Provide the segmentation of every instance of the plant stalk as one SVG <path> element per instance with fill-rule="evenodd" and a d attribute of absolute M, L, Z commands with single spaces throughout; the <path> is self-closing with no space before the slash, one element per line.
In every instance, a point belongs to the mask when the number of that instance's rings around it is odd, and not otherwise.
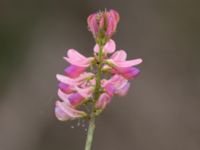
<path fill-rule="evenodd" d="M 102 65 L 102 59 L 103 49 L 103 45 L 99 45 L 100 49 L 99 48 L 99 53 L 97 63 L 98 61 L 97 66 L 97 71 L 96 80 L 96 84 L 94 92 L 94 96 L 91 113 L 90 116 L 89 125 L 88 129 L 86 142 L 85 146 L 85 150 L 91 150 L 94 134 L 95 126 L 95 118 L 96 120 L 95 112 L 95 108 L 94 106 L 100 95 L 101 82 L 101 78 L 102 72 L 101 73 Z"/>

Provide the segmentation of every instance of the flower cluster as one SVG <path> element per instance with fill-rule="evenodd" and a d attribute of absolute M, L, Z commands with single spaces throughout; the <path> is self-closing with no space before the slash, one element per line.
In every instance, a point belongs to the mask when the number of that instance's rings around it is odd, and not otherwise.
<path fill-rule="evenodd" d="M 69 120 L 86 117 L 89 115 L 83 108 L 82 106 L 87 106 L 92 104 L 97 116 L 109 103 L 114 95 L 123 96 L 128 92 L 130 85 L 129 80 L 133 79 L 140 73 L 139 69 L 135 67 L 142 62 L 142 59 L 137 59 L 127 60 L 127 53 L 123 50 L 116 50 L 116 46 L 115 41 L 110 38 L 116 30 L 116 27 L 119 20 L 119 16 L 117 12 L 113 10 L 109 10 L 111 11 L 101 13 L 93 14 L 88 17 L 88 24 L 89 28 L 96 40 L 98 39 L 101 42 L 97 42 L 93 49 L 94 53 L 93 57 L 86 57 L 81 54 L 72 48 L 67 51 L 67 56 L 63 58 L 70 64 L 64 71 L 64 75 L 57 74 L 57 80 L 59 81 L 58 88 L 58 92 L 59 100 L 56 101 L 55 113 L 57 118 L 62 121 Z"/>
<path fill-rule="evenodd" d="M 95 56 L 99 54 L 99 46 L 95 44 L 94 51 L 94 57 L 86 57 L 82 55 L 73 49 L 69 49 L 67 53 L 67 57 L 63 57 L 67 62 L 72 64 L 64 70 L 64 75 L 57 74 L 57 78 L 60 83 L 59 84 L 58 95 L 61 100 L 56 101 L 56 105 L 55 112 L 58 119 L 63 120 L 73 119 L 83 117 L 87 115 L 84 111 L 76 110 L 79 106 L 92 99 L 95 88 L 96 82 L 95 72 L 88 72 L 87 70 L 96 64 L 98 61 Z M 114 40 L 110 39 L 103 48 L 102 72 L 110 75 L 108 79 L 105 78 L 101 79 L 101 91 L 100 95 L 98 99 L 95 103 L 95 108 L 100 110 L 104 109 L 114 95 L 125 96 L 130 86 L 128 80 L 133 79 L 139 74 L 139 69 L 134 66 L 138 65 L 143 61 L 140 59 L 126 60 L 128 54 L 123 50 L 119 50 L 114 52 L 116 46 Z M 109 58 L 108 53 L 113 53 Z"/>

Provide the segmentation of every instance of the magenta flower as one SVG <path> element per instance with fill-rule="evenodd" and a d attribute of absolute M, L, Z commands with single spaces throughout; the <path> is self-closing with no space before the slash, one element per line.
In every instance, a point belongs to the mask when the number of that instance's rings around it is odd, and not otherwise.
<path fill-rule="evenodd" d="M 96 43 L 93 49 L 93 57 L 86 57 L 77 51 L 73 49 L 69 49 L 66 56 L 64 58 L 69 64 L 69 66 L 65 68 L 63 74 L 57 74 L 56 77 L 59 82 L 57 95 L 58 93 L 59 100 L 56 101 L 55 106 L 55 114 L 58 119 L 62 121 L 72 120 L 79 119 L 86 119 L 89 123 L 87 139 L 85 150 L 91 150 L 91 146 L 93 134 L 95 126 L 95 118 L 101 114 L 111 101 L 115 95 L 118 96 L 124 96 L 128 93 L 130 86 L 130 80 L 135 79 L 139 75 L 140 71 L 136 66 L 143 62 L 141 58 L 135 59 L 127 60 L 127 53 L 123 50 L 116 50 L 116 45 L 115 40 L 111 39 L 112 35 L 116 32 L 117 25 L 119 21 L 119 14 L 114 10 L 111 10 L 97 13 L 95 13 L 89 16 L 87 20 L 89 29 L 92 33 L 95 39 Z"/>

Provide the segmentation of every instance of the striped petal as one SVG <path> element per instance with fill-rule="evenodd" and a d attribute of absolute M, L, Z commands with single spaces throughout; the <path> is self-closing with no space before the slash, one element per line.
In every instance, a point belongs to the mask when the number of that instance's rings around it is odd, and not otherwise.
<path fill-rule="evenodd" d="M 64 102 L 56 101 L 55 114 L 58 119 L 62 121 L 72 120 L 74 119 L 83 117 L 87 115 L 84 111 L 80 111 L 75 109 L 75 108 L 70 107 L 69 105 Z"/>
<path fill-rule="evenodd" d="M 127 53 L 123 50 L 119 50 L 115 52 L 110 58 L 115 61 L 125 61 L 127 57 Z"/>
<path fill-rule="evenodd" d="M 141 63 L 142 63 L 142 59 L 138 58 L 140 59 L 136 59 L 125 61 L 116 61 L 112 59 L 107 60 L 108 63 L 112 64 L 117 67 L 123 68 L 124 67 L 130 67 L 138 65 Z"/>
<path fill-rule="evenodd" d="M 111 98 L 107 93 L 102 93 L 104 94 L 101 94 L 95 105 L 96 108 L 99 109 L 104 109 L 107 105 L 109 102 L 110 104 Z"/>
<path fill-rule="evenodd" d="M 75 80 L 72 79 L 68 77 L 63 75 L 57 74 L 56 76 L 57 80 L 68 85 L 70 85 L 75 86 L 76 84 Z"/>

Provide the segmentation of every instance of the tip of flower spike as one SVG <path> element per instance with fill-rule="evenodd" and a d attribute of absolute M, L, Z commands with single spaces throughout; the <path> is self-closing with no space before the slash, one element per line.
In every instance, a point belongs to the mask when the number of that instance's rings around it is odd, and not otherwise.
<path fill-rule="evenodd" d="M 104 40 L 105 42 L 110 39 L 115 32 L 117 27 L 117 25 L 119 21 L 119 14 L 114 10 L 112 9 L 108 11 L 107 10 L 98 12 L 90 15 L 87 20 L 88 25 L 89 29 L 89 31 L 91 31 L 96 41 L 100 41 Z"/>

